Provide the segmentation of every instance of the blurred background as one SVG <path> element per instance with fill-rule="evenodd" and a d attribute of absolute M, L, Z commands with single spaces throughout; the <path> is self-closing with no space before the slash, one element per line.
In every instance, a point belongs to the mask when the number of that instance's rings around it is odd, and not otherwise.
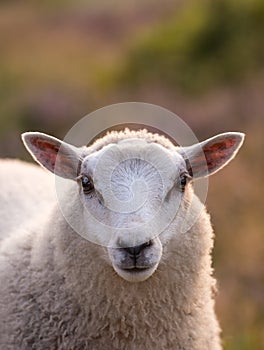
<path fill-rule="evenodd" d="M 229 350 L 264 349 L 264 207 L 263 203 L 264 101 L 264 0 L 258 0 L 146 0 L 123 1 L 106 0 L 70 0 L 8 1 L 0 0 L 0 156 L 29 159 L 20 141 L 20 134 L 25 131 L 41 131 L 62 138 L 77 121 L 89 112 L 109 104 L 130 101 L 139 101 L 157 104 L 171 110 L 182 118 L 192 129 L 200 140 L 224 131 L 241 131 L 246 133 L 246 141 L 236 159 L 225 169 L 211 178 L 207 203 L 216 230 L 216 240 L 214 254 L 214 266 L 220 290 L 217 300 L 217 310 L 223 330 L 224 349 Z"/>

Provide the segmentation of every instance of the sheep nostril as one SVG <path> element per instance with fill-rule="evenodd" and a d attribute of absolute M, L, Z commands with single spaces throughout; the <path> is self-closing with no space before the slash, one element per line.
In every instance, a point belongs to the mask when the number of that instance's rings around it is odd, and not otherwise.
<path fill-rule="evenodd" d="M 139 256 L 142 251 L 143 250 L 148 247 L 152 245 L 152 243 L 153 242 L 149 241 L 144 243 L 143 244 L 132 247 L 128 247 L 123 249 L 132 257 L 136 257 L 135 258 L 139 257 Z"/>
<path fill-rule="evenodd" d="M 150 240 L 142 244 L 143 248 L 144 248 L 148 247 L 152 245 L 152 241 Z"/>

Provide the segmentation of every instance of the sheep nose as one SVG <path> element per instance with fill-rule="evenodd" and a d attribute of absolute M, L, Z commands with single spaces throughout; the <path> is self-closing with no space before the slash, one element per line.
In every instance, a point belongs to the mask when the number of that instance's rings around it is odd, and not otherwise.
<path fill-rule="evenodd" d="M 131 247 L 123 248 L 130 256 L 134 258 L 138 258 L 142 250 L 143 250 L 148 247 L 152 244 L 151 241 L 150 241 L 143 243 L 143 244 Z"/>

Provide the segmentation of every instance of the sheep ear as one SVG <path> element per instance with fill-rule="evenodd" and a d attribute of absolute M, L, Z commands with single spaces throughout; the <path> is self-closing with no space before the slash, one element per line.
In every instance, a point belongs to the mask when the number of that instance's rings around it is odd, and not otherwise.
<path fill-rule="evenodd" d="M 51 136 L 47 135 L 43 133 L 35 132 L 27 132 L 22 135 L 22 139 L 25 146 L 34 159 L 40 164 L 55 174 L 64 178 L 75 179 L 77 175 L 79 163 L 79 159 L 81 158 L 81 149 L 73 146 Z"/>
<path fill-rule="evenodd" d="M 182 155 L 186 162 L 188 171 L 193 178 L 198 178 L 210 175 L 215 173 L 229 163 L 235 156 L 239 149 L 243 143 L 245 135 L 243 133 L 233 132 L 228 132 L 213 137 L 202 142 L 188 147 L 184 147 L 179 149 L 179 153 Z"/>

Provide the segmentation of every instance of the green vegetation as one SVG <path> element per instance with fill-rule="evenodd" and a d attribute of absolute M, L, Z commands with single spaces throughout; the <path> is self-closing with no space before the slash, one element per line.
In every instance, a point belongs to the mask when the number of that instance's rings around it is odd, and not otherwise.
<path fill-rule="evenodd" d="M 191 2 L 168 20 L 155 28 L 147 35 L 137 41 L 129 53 L 122 72 L 119 77 L 121 83 L 125 82 L 131 86 L 137 86 L 146 82 L 179 87 L 186 92 L 200 92 L 216 86 L 237 83 L 264 67 L 264 48 L 263 44 L 264 30 L 264 2 L 260 0 L 244 0 L 240 1 L 230 0 L 207 0 L 198 2 Z"/>
<path fill-rule="evenodd" d="M 248 331 L 245 331 L 245 333 L 237 335 L 224 341 L 224 349 L 227 350 L 249 350 L 254 349 L 259 350 L 263 349 L 264 343 L 264 339 L 261 335 L 261 331 L 260 329 L 257 333 L 256 330 L 252 330 L 252 332 Z"/>

